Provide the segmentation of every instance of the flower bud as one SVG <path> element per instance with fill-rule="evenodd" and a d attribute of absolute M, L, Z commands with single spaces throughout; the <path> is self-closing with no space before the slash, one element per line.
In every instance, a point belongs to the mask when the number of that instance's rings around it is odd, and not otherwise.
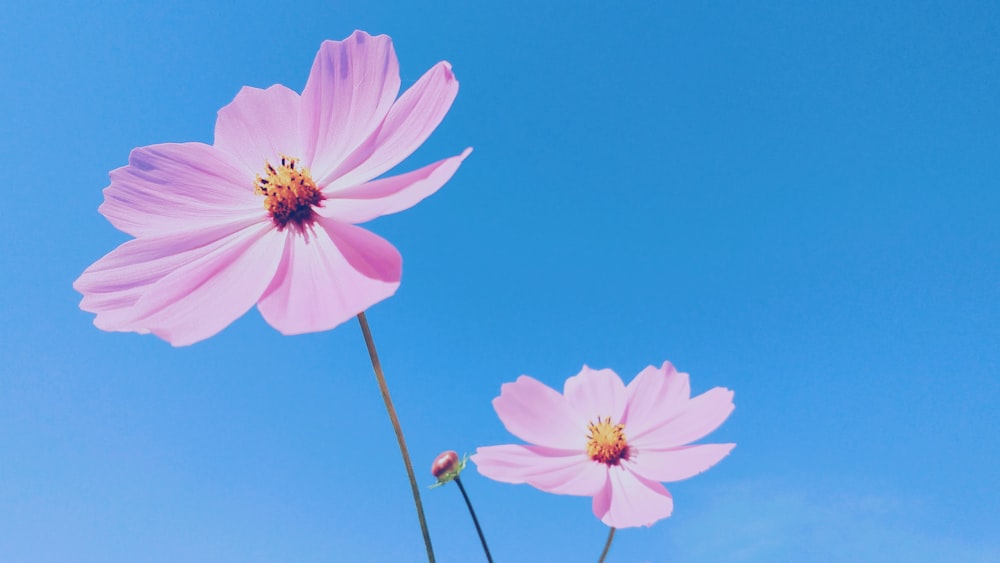
<path fill-rule="evenodd" d="M 466 463 L 466 459 L 460 459 L 458 455 L 455 451 L 445 451 L 438 456 L 434 461 L 431 468 L 431 473 L 439 480 L 435 486 L 443 485 L 455 479 L 465 467 Z"/>

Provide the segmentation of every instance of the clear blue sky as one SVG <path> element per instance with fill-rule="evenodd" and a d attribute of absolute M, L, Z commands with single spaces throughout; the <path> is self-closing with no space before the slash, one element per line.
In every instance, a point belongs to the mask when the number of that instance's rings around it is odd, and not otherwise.
<path fill-rule="evenodd" d="M 84 268 L 127 238 L 97 213 L 109 170 L 124 165 L 132 147 L 170 141 L 211 141 L 216 112 L 244 85 L 302 87 L 322 39 L 342 39 L 357 28 L 394 37 L 405 88 L 439 59 L 451 61 L 462 88 L 443 125 L 401 169 L 412 169 L 473 146 L 475 150 L 446 188 L 411 210 L 368 225 L 396 245 L 405 259 L 401 290 L 368 313 L 419 473 L 430 484 L 429 464 L 440 451 L 512 442 L 489 405 L 502 384 L 526 373 L 556 388 L 585 363 L 631 377 L 645 366 L 668 360 L 691 375 L 695 393 L 721 385 L 736 390 L 736 412 L 709 440 L 738 442 L 735 452 L 706 474 L 673 485 L 675 515 L 649 529 L 625 529 L 616 539 L 610 561 L 1000 561 L 1000 382 L 1000 9 L 992 2 L 758 3 L 403 2 L 140 2 L 7 2 L 0 12 L 0 144 L 4 183 L 0 295 L 0 561 L 420 561 L 423 550 L 401 464 L 355 322 L 321 334 L 282 338 L 253 311 L 211 340 L 177 350 L 154 337 L 100 332 L 70 286 Z M 607 532 L 584 499 L 487 481 L 472 470 L 465 477 L 498 561 L 595 561 Z M 478 543 L 456 487 L 424 493 L 434 544 L 444 562 L 478 561 Z"/>

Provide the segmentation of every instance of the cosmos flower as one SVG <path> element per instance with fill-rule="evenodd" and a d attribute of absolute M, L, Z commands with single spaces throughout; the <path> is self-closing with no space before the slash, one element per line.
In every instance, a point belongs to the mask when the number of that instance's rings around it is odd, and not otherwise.
<path fill-rule="evenodd" d="M 592 507 L 595 515 L 608 526 L 619 528 L 649 525 L 672 514 L 672 496 L 661 483 L 689 478 L 713 466 L 729 453 L 736 444 L 687 445 L 715 430 L 734 409 L 731 390 L 718 387 L 691 399 L 688 374 L 677 372 L 668 361 L 659 368 L 651 366 L 641 371 L 628 386 L 610 369 L 594 370 L 585 366 L 579 374 L 566 380 L 563 395 L 528 376 L 521 376 L 513 383 L 504 384 L 492 405 L 509 432 L 534 445 L 507 445 L 480 447 L 471 458 L 480 473 L 494 480 L 516 484 L 527 483 L 545 492 L 593 497 Z"/>
<path fill-rule="evenodd" d="M 439 62 L 399 97 L 399 69 L 391 38 L 357 31 L 343 41 L 323 42 L 301 95 L 279 84 L 262 90 L 245 86 L 217 115 L 214 143 L 157 144 L 132 150 L 128 165 L 113 171 L 99 211 L 116 227 L 134 237 L 91 265 L 73 285 L 83 296 L 80 308 L 97 314 L 94 324 L 104 330 L 152 333 L 176 345 L 188 345 L 216 334 L 256 304 L 265 320 L 285 335 L 328 330 L 395 293 L 401 279 L 401 256 L 389 242 L 355 224 L 411 207 L 440 188 L 452 176 L 471 149 L 408 173 L 376 179 L 410 155 L 440 123 L 457 94 L 458 84 L 447 62 Z"/>

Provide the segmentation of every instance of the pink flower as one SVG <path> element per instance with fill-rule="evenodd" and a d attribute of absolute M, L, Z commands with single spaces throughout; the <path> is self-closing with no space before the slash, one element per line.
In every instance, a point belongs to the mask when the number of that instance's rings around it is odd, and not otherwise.
<path fill-rule="evenodd" d="M 103 330 L 153 333 L 179 347 L 213 336 L 256 304 L 265 320 L 285 335 L 330 329 L 395 293 L 401 279 L 401 257 L 392 244 L 355 224 L 407 209 L 439 189 L 452 176 L 471 149 L 409 173 L 376 179 L 410 155 L 440 123 L 458 92 L 458 84 L 447 61 L 436 64 L 397 99 L 400 82 L 398 64 L 390 38 L 357 31 L 344 41 L 323 42 L 301 95 L 279 84 L 263 90 L 246 86 L 217 115 L 214 145 L 195 143 L 153 145 L 132 150 L 127 166 L 114 170 L 99 211 L 117 228 L 135 237 L 91 265 L 73 285 L 84 296 L 80 308 L 97 314 L 94 324 Z"/>
<path fill-rule="evenodd" d="M 723 459 L 736 444 L 687 445 L 715 430 L 733 412 L 732 391 L 718 387 L 691 399 L 688 374 L 677 372 L 668 361 L 661 368 L 647 367 L 626 387 L 617 375 L 609 369 L 595 370 L 585 366 L 579 374 L 566 380 L 563 395 L 528 376 L 520 376 L 515 383 L 506 383 L 492 405 L 509 432 L 534 445 L 508 445 L 481 447 L 471 458 L 482 475 L 505 483 L 527 483 L 546 492 L 593 497 L 593 513 L 607 525 L 616 528 L 649 525 L 672 514 L 673 502 L 670 494 L 659 481 L 677 481 L 699 474 Z"/>

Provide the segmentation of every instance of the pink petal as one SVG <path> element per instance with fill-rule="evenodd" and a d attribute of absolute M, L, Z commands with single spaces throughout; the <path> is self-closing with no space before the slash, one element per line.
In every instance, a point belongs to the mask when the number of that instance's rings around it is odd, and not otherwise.
<path fill-rule="evenodd" d="M 320 178 L 331 171 L 378 127 L 396 98 L 400 84 L 398 64 L 390 37 L 382 35 L 373 37 L 361 31 L 356 31 L 344 41 L 325 41 L 317 54 L 301 98 L 301 110 L 299 121 L 306 149 L 305 161 L 311 163 L 314 180 Z"/>
<path fill-rule="evenodd" d="M 84 296 L 80 306 L 83 310 L 96 313 L 95 325 L 104 330 L 149 332 L 141 327 L 133 326 L 134 313 L 131 309 L 149 288 L 186 264 L 194 262 L 218 251 L 229 243 L 233 235 L 258 222 L 252 219 L 235 223 L 157 237 L 149 237 L 128 241 L 89 267 L 74 283 L 74 288 Z"/>
<path fill-rule="evenodd" d="M 522 375 L 515 382 L 504 384 L 501 389 L 501 395 L 493 400 L 493 405 L 499 417 L 509 432 L 528 442 L 552 448 L 582 452 L 586 451 L 587 431 L 585 423 L 580 420 L 561 394 L 528 376 Z"/>
<path fill-rule="evenodd" d="M 447 62 L 440 62 L 426 73 L 396 101 L 377 130 L 373 133 L 337 167 L 319 181 L 318 185 L 329 186 L 330 192 L 356 185 L 381 175 L 402 161 L 416 150 L 436 128 L 450 108 L 458 90 L 458 84 Z"/>
<path fill-rule="evenodd" d="M 613 423 L 621 422 L 626 404 L 626 390 L 624 384 L 615 372 L 609 369 L 594 370 L 585 365 L 578 375 L 568 378 L 564 386 L 564 394 L 567 401 L 584 425 L 595 420 L 610 417 Z"/>
<path fill-rule="evenodd" d="M 734 408 L 732 400 L 733 392 L 728 389 L 717 387 L 688 401 L 682 411 L 663 421 L 660 425 L 652 427 L 641 434 L 633 435 L 626 434 L 631 444 L 640 449 L 665 449 L 687 444 L 706 436 L 724 422 Z"/>
<path fill-rule="evenodd" d="M 667 450 L 643 450 L 636 448 L 631 449 L 629 459 L 630 467 L 634 472 L 650 480 L 667 482 L 683 480 L 698 474 L 710 468 L 730 453 L 736 444 L 708 444 L 680 447 Z"/>
<path fill-rule="evenodd" d="M 323 207 L 319 209 L 320 214 L 346 223 L 362 223 L 383 215 L 395 213 L 409 208 L 435 192 L 449 180 L 472 149 L 468 148 L 460 155 L 442 160 L 409 173 L 384 178 L 344 189 L 328 195 Z"/>
<path fill-rule="evenodd" d="M 628 404 L 624 418 L 629 437 L 639 436 L 653 428 L 660 426 L 666 421 L 680 413 L 685 407 L 690 396 L 690 387 L 688 373 L 677 372 L 672 364 L 666 362 L 659 368 L 649 366 L 637 375 L 627 386 Z"/>
<path fill-rule="evenodd" d="M 252 188 L 255 175 L 263 173 L 267 162 L 277 163 L 282 155 L 294 158 L 303 158 L 303 147 L 298 127 L 299 105 L 299 94 L 281 85 L 275 85 L 264 90 L 250 87 L 243 87 L 231 103 L 219 110 L 215 128 L 215 147 L 232 155 L 242 164 Z M 307 161 L 302 166 L 309 166 Z"/>
<path fill-rule="evenodd" d="M 378 302 L 392 295 L 398 289 L 401 270 L 401 257 L 394 247 L 383 239 L 362 229 L 348 225 L 337 225 L 334 221 L 322 220 L 316 223 L 317 227 L 303 233 L 290 228 L 284 231 L 285 247 L 277 273 L 258 303 L 258 308 L 269 324 L 286 335 L 328 330 L 348 320 Z"/>
<path fill-rule="evenodd" d="M 670 493 L 659 483 L 642 478 L 620 465 L 609 468 L 608 483 L 600 493 L 594 497 L 592 505 L 594 514 L 606 525 L 617 528 L 624 528 L 651 525 L 658 520 L 668 517 L 672 513 L 673 503 Z"/>
<path fill-rule="evenodd" d="M 367 278 L 388 283 L 398 284 L 401 278 L 402 258 L 396 248 L 383 238 L 363 228 L 322 218 L 318 221 L 351 266 Z"/>
<path fill-rule="evenodd" d="M 476 465 L 479 472 L 486 477 L 503 482 L 517 484 L 526 483 L 548 493 L 584 496 L 591 496 L 597 493 L 604 485 L 607 479 L 606 466 L 591 460 L 584 454 L 536 446 L 512 445 L 479 447 L 476 453 L 470 458 Z"/>
<path fill-rule="evenodd" d="M 134 236 L 151 236 L 189 231 L 193 228 L 229 222 L 245 217 L 266 217 L 262 197 L 254 194 L 253 177 L 246 174 L 239 163 L 227 154 L 211 146 L 200 143 L 175 144 L 171 143 L 137 148 L 131 152 L 128 165 L 111 172 L 111 185 L 104 190 L 105 200 L 98 210 L 117 228 Z"/>
<path fill-rule="evenodd" d="M 177 346 L 187 345 L 213 336 L 249 310 L 270 280 L 280 256 L 280 240 L 269 223 L 254 227 L 250 227 L 226 237 L 223 244 L 185 264 L 149 286 L 125 315 L 117 319 L 122 325 L 116 330 L 134 330 L 151 332 Z"/>

